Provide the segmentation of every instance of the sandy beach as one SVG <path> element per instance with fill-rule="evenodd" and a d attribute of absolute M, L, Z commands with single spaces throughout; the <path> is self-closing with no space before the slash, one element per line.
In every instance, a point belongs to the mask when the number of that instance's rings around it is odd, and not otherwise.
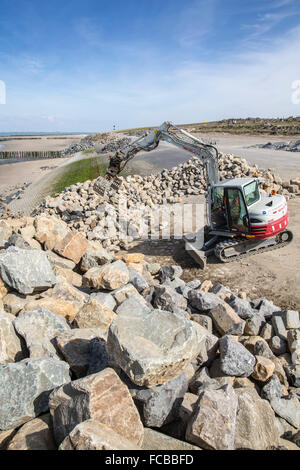
<path fill-rule="evenodd" d="M 58 135 L 46 135 L 38 136 L 40 135 L 30 136 L 18 136 L 0 137 L 0 150 L 5 151 L 9 151 L 13 152 L 18 151 L 57 151 L 62 150 L 72 143 L 77 142 L 88 134 L 64 135 L 60 134 Z"/>

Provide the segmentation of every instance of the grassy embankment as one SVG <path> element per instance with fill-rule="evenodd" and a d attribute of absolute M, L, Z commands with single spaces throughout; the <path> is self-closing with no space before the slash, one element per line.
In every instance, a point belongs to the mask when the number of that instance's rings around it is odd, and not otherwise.
<path fill-rule="evenodd" d="M 78 182 L 82 183 L 88 180 L 93 180 L 100 176 L 104 177 L 105 175 L 108 164 L 108 162 L 101 157 L 97 156 L 97 157 L 88 158 L 76 161 L 69 164 L 65 166 L 65 170 L 63 174 L 58 179 L 53 186 L 51 193 L 52 196 L 63 191 L 67 187 L 77 183 Z M 128 174 L 128 170 L 124 170 L 119 174 L 125 176 Z M 93 151 L 88 150 L 83 153 L 89 154 L 95 150 L 90 149 Z"/>

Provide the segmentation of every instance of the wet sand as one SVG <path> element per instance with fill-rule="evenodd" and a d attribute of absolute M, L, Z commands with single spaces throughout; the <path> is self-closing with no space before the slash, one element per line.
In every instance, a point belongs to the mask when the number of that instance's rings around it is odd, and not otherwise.
<path fill-rule="evenodd" d="M 64 135 L 22 136 L 16 136 L 6 137 L 0 136 L 0 150 L 5 151 L 55 151 L 62 150 L 72 143 L 77 142 L 88 134 L 75 134 L 73 135 Z M 4 141 L 1 139 L 7 139 Z M 2 144 L 4 147 L 1 148 Z"/>

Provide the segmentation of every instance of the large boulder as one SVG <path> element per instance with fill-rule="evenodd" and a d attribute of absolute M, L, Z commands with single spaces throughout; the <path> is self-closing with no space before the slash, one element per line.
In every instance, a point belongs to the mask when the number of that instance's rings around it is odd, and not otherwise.
<path fill-rule="evenodd" d="M 186 440 L 205 449 L 212 450 L 230 450 L 234 449 L 234 441 L 236 421 L 236 416 L 238 401 L 233 389 L 230 385 L 226 385 L 215 390 L 206 390 L 201 393 L 195 407 L 187 427 L 186 434 Z"/>
<path fill-rule="evenodd" d="M 0 430 L 6 430 L 18 427 L 42 413 L 48 411 L 49 407 L 48 402 L 50 393 L 54 388 L 70 381 L 69 368 L 67 363 L 48 358 L 46 359 L 26 359 L 20 362 L 0 366 Z"/>
<path fill-rule="evenodd" d="M 63 317 L 43 308 L 32 311 L 27 311 L 18 317 L 14 319 L 14 325 L 17 332 L 24 338 L 27 347 L 30 353 L 30 358 L 34 359 L 47 357 L 52 358 L 59 358 L 54 342 L 55 337 L 63 333 L 71 331 L 71 329 L 67 322 Z"/>
<path fill-rule="evenodd" d="M 139 450 L 140 448 L 131 441 L 117 433 L 115 430 L 104 424 L 94 419 L 90 419 L 78 424 L 64 440 L 59 447 L 59 450 L 94 450 L 98 451 L 102 450 L 106 451 L 117 450 L 122 451 Z"/>
<path fill-rule="evenodd" d="M 56 282 L 56 278 L 49 262 L 47 256 L 44 252 L 37 250 L 25 250 L 13 247 L 9 247 L 3 254 L 0 254 L 0 274 L 4 282 L 9 286 L 15 289 L 22 294 L 30 294 L 37 291 L 41 291 L 53 286 Z"/>
<path fill-rule="evenodd" d="M 0 310 L 0 364 L 4 364 L 18 361 L 24 358 L 24 355 L 20 339 L 16 333 L 13 323 L 16 317 L 8 313 L 3 310 Z"/>
<path fill-rule="evenodd" d="M 279 443 L 279 431 L 276 422 L 275 415 L 268 401 L 261 399 L 254 388 L 247 387 L 235 389 L 238 400 L 238 406 L 235 437 L 235 449 L 269 450 L 275 448 Z"/>
<path fill-rule="evenodd" d="M 118 260 L 110 264 L 106 264 L 100 267 L 91 268 L 84 274 L 83 279 L 83 283 L 84 285 L 98 289 L 103 289 L 114 290 L 124 286 L 129 282 L 129 272 L 127 266 L 122 260 Z"/>
<path fill-rule="evenodd" d="M 256 362 L 255 357 L 240 343 L 231 337 L 226 335 L 219 340 L 220 348 L 220 367 L 222 371 L 225 375 L 240 377 L 247 377 L 251 375 L 254 369 Z"/>
<path fill-rule="evenodd" d="M 186 319 L 182 315 L 160 310 L 154 310 L 148 313 L 139 310 L 128 313 L 119 313 L 114 319 L 110 327 L 108 335 L 108 351 L 111 356 L 135 384 L 150 387 L 168 382 L 181 373 L 184 369 L 200 352 L 205 337 L 202 333 L 200 326 L 193 322 Z"/>
<path fill-rule="evenodd" d="M 122 436 L 136 444 L 142 443 L 143 435 L 143 427 L 137 410 L 127 388 L 119 378 L 113 369 L 108 368 L 100 372 L 71 382 L 63 386 L 58 388 L 51 393 L 49 402 L 50 410 L 53 420 L 53 426 L 55 438 L 58 445 L 64 440 L 66 436 L 72 432 L 76 425 L 89 419 L 95 420 L 109 427 Z"/>

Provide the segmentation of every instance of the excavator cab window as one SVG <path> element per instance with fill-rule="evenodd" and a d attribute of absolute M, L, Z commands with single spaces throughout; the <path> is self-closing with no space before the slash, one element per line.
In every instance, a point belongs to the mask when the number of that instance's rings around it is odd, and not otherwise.
<path fill-rule="evenodd" d="M 224 187 L 215 187 L 212 189 L 211 206 L 211 217 L 214 230 L 215 229 L 228 229 L 228 226 L 226 214 L 226 201 L 225 196 Z"/>
<path fill-rule="evenodd" d="M 249 232 L 249 221 L 247 208 L 244 200 L 243 195 L 240 189 L 229 188 L 226 190 L 227 196 L 227 204 L 229 220 L 230 229 L 236 230 L 242 232 Z"/>
<path fill-rule="evenodd" d="M 256 202 L 260 199 L 260 195 L 257 183 L 255 180 L 250 183 L 244 186 L 244 192 L 246 203 L 248 207 Z"/>

